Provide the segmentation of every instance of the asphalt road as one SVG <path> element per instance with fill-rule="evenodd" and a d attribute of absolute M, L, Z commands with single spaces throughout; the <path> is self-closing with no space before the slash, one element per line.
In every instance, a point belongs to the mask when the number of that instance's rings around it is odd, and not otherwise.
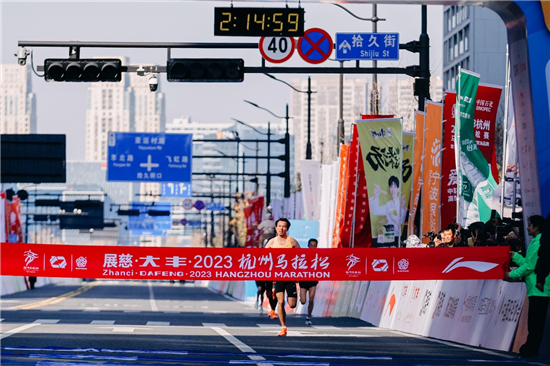
<path fill-rule="evenodd" d="M 164 281 L 91 281 L 80 286 L 52 285 L 1 297 L 1 365 L 38 365 L 42 366 L 81 365 L 265 365 L 468 365 L 521 365 L 544 364 L 539 360 L 524 360 L 511 353 L 488 350 L 373 327 L 367 323 L 355 318 L 313 318 L 313 326 L 306 326 L 303 315 L 289 314 L 287 321 L 289 331 L 287 337 L 276 337 L 280 327 L 279 321 L 260 314 L 253 306 L 189 283 L 183 284 Z"/>

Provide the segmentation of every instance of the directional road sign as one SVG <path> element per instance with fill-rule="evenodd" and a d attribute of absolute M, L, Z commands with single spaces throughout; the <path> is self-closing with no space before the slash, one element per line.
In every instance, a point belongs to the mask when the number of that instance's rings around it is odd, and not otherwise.
<path fill-rule="evenodd" d="M 192 168 L 192 134 L 136 133 L 129 133 L 109 132 L 108 143 L 108 159 L 107 181 L 170 182 L 191 182 Z"/>
<path fill-rule="evenodd" d="M 131 209 L 140 211 L 140 215 L 136 216 L 129 216 L 128 228 L 130 231 L 131 236 L 166 236 L 166 230 L 171 229 L 172 221 L 171 215 L 167 216 L 152 216 L 148 215 L 148 210 L 171 211 L 171 202 L 156 202 L 154 207 L 144 205 L 143 202 L 133 202 Z"/>
<path fill-rule="evenodd" d="M 312 28 L 305 31 L 304 37 L 299 38 L 297 48 L 300 55 L 305 61 L 314 64 L 322 63 L 330 57 L 333 49 L 333 41 L 329 34 L 324 30 L 317 28 Z"/>
<path fill-rule="evenodd" d="M 290 59 L 294 52 L 296 45 L 296 43 L 293 37 L 261 37 L 259 44 L 259 48 L 262 55 L 264 59 L 272 63 L 282 63 Z"/>
<path fill-rule="evenodd" d="M 161 195 L 167 197 L 192 197 L 192 183 L 188 182 L 171 182 L 167 183 L 161 183 Z"/>
<path fill-rule="evenodd" d="M 225 210 L 225 206 L 223 203 L 219 202 L 206 202 L 206 210 L 211 211 L 223 211 Z"/>
<path fill-rule="evenodd" d="M 399 60 L 399 33 L 336 33 L 336 59 L 340 61 L 349 60 Z"/>

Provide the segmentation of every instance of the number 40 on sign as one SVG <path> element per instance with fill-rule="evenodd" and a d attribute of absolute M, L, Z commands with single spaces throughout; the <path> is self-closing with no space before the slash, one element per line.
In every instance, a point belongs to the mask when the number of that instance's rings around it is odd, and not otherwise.
<path fill-rule="evenodd" d="M 272 63 L 281 63 L 286 61 L 291 58 L 294 52 L 296 44 L 294 37 L 261 37 L 259 44 L 259 48 L 262 55 L 264 59 Z"/>

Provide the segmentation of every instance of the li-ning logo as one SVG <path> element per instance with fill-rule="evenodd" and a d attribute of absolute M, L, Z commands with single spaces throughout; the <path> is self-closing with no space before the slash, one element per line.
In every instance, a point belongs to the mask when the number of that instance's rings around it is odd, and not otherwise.
<path fill-rule="evenodd" d="M 478 272 L 486 272 L 496 267 L 498 264 L 494 263 L 477 261 L 470 261 L 458 262 L 465 257 L 461 257 L 453 260 L 441 273 L 448 273 L 457 268 L 464 267 L 469 268 Z"/>
<path fill-rule="evenodd" d="M 360 260 L 360 259 L 352 254 L 346 257 L 347 263 L 348 271 L 354 266 L 361 261 Z"/>
<path fill-rule="evenodd" d="M 64 257 L 62 256 L 52 256 L 50 259 L 50 263 L 53 268 L 65 268 L 67 264 L 67 263 Z"/>
<path fill-rule="evenodd" d="M 374 259 L 372 262 L 372 267 L 374 271 L 379 272 L 385 272 L 388 270 L 389 266 L 386 260 L 384 259 Z"/>
<path fill-rule="evenodd" d="M 29 250 L 25 252 L 24 251 L 25 259 L 25 265 L 27 266 L 33 261 L 38 258 L 38 255 L 30 250 Z"/>

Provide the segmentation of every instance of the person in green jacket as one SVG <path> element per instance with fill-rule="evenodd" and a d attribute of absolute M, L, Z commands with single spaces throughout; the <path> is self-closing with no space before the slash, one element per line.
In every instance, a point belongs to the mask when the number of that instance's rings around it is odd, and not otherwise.
<path fill-rule="evenodd" d="M 534 272 L 538 257 L 538 253 L 540 245 L 540 240 L 544 222 L 544 218 L 539 215 L 533 215 L 528 220 L 528 225 L 527 229 L 528 235 L 533 237 L 528 247 L 525 258 L 516 252 L 510 252 L 512 259 L 519 267 L 510 272 L 506 272 L 504 276 L 505 281 L 516 280 L 524 276 L 526 285 L 529 302 L 528 319 L 528 335 L 526 343 L 520 347 L 520 357 L 536 357 L 543 337 L 547 314 L 547 311 L 550 300 L 550 277 L 547 277 L 542 292 L 536 287 L 537 277 Z"/>

